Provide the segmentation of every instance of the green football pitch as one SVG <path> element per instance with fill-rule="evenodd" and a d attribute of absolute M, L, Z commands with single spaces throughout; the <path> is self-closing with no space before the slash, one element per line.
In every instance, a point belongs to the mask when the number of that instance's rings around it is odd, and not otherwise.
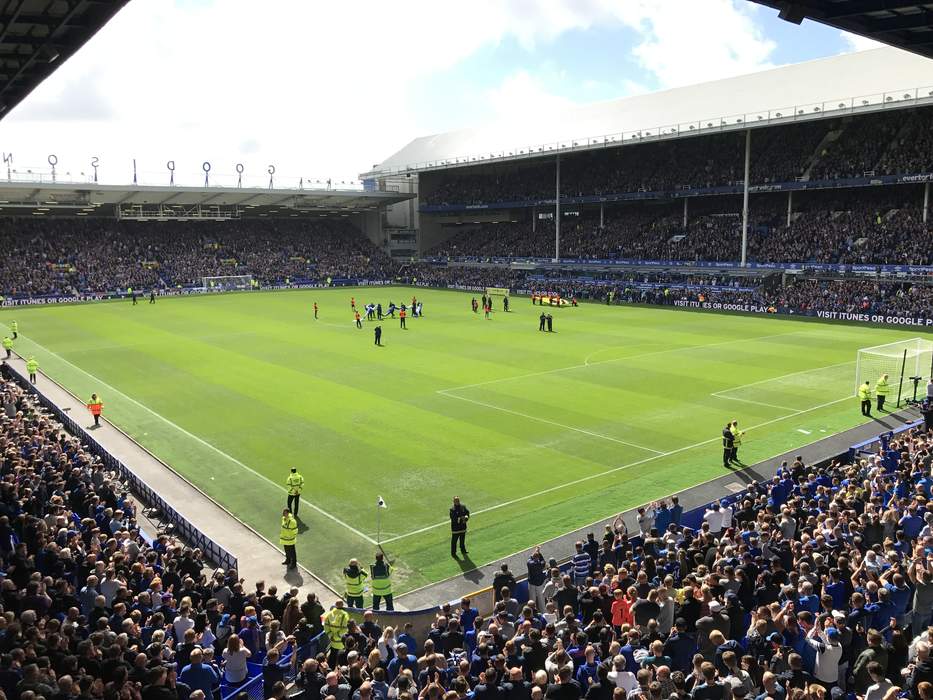
<path fill-rule="evenodd" d="M 719 433 L 727 420 L 737 418 L 747 433 L 741 456 L 747 464 L 761 461 L 863 422 L 854 394 L 856 349 L 916 336 L 916 332 L 827 324 L 797 320 L 593 304 L 554 310 L 554 334 L 537 331 L 539 309 L 523 298 L 513 298 L 512 313 L 495 312 L 489 321 L 469 309 L 472 294 L 413 288 L 346 288 L 162 298 L 155 305 L 120 302 L 3 310 L 0 322 L 19 321 L 18 354 L 34 354 L 46 373 L 84 399 L 94 390 L 104 397 L 107 418 L 269 539 L 276 542 L 288 468 L 295 464 L 306 477 L 299 562 L 336 587 L 349 557 L 371 560 L 377 535 L 377 497 L 382 496 L 389 507 L 381 512 L 381 540 L 396 564 L 397 593 L 460 574 L 464 565 L 450 558 L 447 512 L 452 495 L 460 495 L 473 514 L 468 544 L 472 561 L 478 566 L 632 507 L 723 474 Z M 355 329 L 349 300 L 407 303 L 414 292 L 424 303 L 424 318 L 408 319 L 408 331 L 389 318 L 382 323 L 384 348 L 374 347 L 371 321 Z M 320 320 L 313 320 L 314 301 L 320 305 Z"/>

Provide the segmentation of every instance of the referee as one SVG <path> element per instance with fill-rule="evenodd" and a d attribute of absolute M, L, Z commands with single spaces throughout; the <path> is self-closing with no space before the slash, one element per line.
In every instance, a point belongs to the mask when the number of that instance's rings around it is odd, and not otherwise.
<path fill-rule="evenodd" d="M 468 508 L 461 504 L 459 497 L 455 496 L 453 499 L 453 504 L 449 511 L 451 527 L 451 539 L 450 544 L 451 556 L 457 559 L 456 548 L 458 541 L 459 543 L 460 552 L 464 555 L 468 554 L 465 544 L 467 525 L 470 516 L 470 512 Z"/>

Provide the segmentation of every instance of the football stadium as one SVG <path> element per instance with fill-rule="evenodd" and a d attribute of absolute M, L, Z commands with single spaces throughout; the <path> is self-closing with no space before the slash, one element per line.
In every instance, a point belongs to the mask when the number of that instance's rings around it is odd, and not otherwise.
<path fill-rule="evenodd" d="M 48 167 L 23 169 L 5 149 L 0 184 L 0 283 L 2 496 L 0 518 L 0 693 L 8 700 L 462 700 L 733 700 L 933 700 L 933 125 L 933 25 L 925 3 L 861 0 L 733 1 L 729 9 L 779 20 L 787 37 L 812 24 L 881 42 L 875 47 L 557 109 L 551 113 L 392 141 L 356 179 L 286 178 L 271 165 L 259 177 L 215 174 L 209 161 L 187 182 L 170 159 L 158 184 L 142 174 L 107 182 L 48 157 Z M 0 135 L 10 114 L 43 120 L 31 95 L 134 3 L 18 0 L 0 9 Z"/>

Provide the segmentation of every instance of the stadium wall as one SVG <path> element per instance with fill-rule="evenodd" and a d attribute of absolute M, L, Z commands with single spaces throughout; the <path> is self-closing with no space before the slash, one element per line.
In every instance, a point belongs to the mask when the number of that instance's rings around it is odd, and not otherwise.
<path fill-rule="evenodd" d="M 382 223 L 382 218 L 379 211 L 364 211 L 359 216 L 354 218 L 354 222 L 358 229 L 377 247 L 384 248 L 386 244 Z"/>

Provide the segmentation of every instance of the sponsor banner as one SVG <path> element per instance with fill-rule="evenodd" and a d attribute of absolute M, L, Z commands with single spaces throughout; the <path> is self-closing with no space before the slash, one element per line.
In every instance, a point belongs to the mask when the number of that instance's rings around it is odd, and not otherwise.
<path fill-rule="evenodd" d="M 34 306 L 114 300 L 131 298 L 132 294 L 123 292 L 65 295 L 53 295 L 23 298 L 1 298 L 0 307 Z M 257 291 L 315 288 L 323 288 L 328 285 L 318 282 L 294 282 L 289 284 L 271 285 L 252 290 L 233 290 L 222 292 L 211 292 L 202 287 L 193 287 L 166 289 L 160 290 L 156 296 L 163 297 L 169 297 L 224 293 L 246 293 Z M 389 286 L 396 283 L 391 280 L 342 279 L 334 282 L 334 286 Z M 144 296 L 149 292 L 139 292 L 139 296 Z"/>
<path fill-rule="evenodd" d="M 422 262 L 441 265 L 453 263 L 460 264 L 514 265 L 531 264 L 551 267 L 556 265 L 568 267 L 611 266 L 646 267 L 679 267 L 721 269 L 742 269 L 739 262 L 697 261 L 616 258 L 610 259 L 583 259 L 563 258 L 556 264 L 552 259 L 543 257 L 531 258 L 508 258 L 469 256 L 447 258 L 429 257 L 423 258 Z M 918 275 L 933 275 L 933 266 L 903 265 L 866 265 L 805 262 L 748 262 L 745 269 L 776 270 L 807 270 L 844 273 L 859 272 L 889 274 L 906 273 Z"/>
<path fill-rule="evenodd" d="M 799 311 L 783 308 L 776 309 L 754 304 L 719 302 L 704 302 L 685 300 L 674 300 L 673 306 L 683 308 L 690 308 L 729 312 L 758 313 L 773 313 L 811 317 L 827 320 L 833 320 L 899 326 L 907 326 L 933 328 L 933 318 L 923 318 L 882 314 L 854 313 L 838 311 Z"/>

